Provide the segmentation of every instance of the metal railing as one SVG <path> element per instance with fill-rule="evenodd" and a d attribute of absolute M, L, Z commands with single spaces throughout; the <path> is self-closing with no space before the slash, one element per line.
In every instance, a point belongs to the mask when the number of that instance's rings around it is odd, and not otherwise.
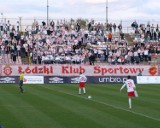
<path fill-rule="evenodd" d="M 25 18 L 21 17 L 15 18 L 7 18 L 1 17 L 0 19 L 0 23 L 3 22 L 5 24 L 9 23 L 7 22 L 10 21 L 10 23 L 12 26 L 16 26 L 18 20 L 20 26 L 20 30 L 23 31 L 24 31 L 27 26 L 30 27 L 32 27 L 35 22 L 36 24 L 36 22 L 40 24 L 38 25 L 42 25 L 42 21 L 46 22 L 47 24 L 47 19 L 45 18 Z M 133 27 L 132 29 L 131 24 L 134 22 L 130 20 L 127 21 L 127 20 L 122 21 L 124 20 L 110 20 L 109 24 L 110 23 L 116 23 L 117 27 L 120 24 L 122 24 L 122 30 L 125 34 L 126 33 L 134 32 Z M 150 23 L 150 25 L 154 24 L 156 26 L 158 23 L 160 26 L 160 21 L 156 20 L 145 21 L 143 20 L 137 20 L 137 23 L 140 24 L 146 24 Z M 50 21 L 54 21 L 56 23 L 58 22 L 56 21 L 60 21 L 68 23 L 71 22 L 71 19 L 55 19 L 49 18 L 48 20 L 50 24 Z M 103 20 L 95 20 L 96 23 L 105 23 L 105 21 Z"/>

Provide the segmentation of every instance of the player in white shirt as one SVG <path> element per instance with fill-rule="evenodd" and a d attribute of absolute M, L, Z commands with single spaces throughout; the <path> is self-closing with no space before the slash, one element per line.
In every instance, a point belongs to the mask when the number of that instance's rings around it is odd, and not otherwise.
<path fill-rule="evenodd" d="M 132 102 L 131 98 L 134 97 L 135 97 L 135 93 L 136 87 L 134 82 L 130 77 L 129 75 L 128 78 L 125 82 L 123 86 L 121 87 L 120 91 L 125 87 L 127 87 L 128 97 L 129 108 L 131 109 L 132 107 Z"/>
<path fill-rule="evenodd" d="M 85 84 L 86 80 L 87 82 L 87 77 L 83 74 L 81 73 L 83 72 L 80 72 L 79 81 L 79 94 L 81 94 L 81 89 L 83 89 L 83 93 L 85 94 L 86 93 Z"/>

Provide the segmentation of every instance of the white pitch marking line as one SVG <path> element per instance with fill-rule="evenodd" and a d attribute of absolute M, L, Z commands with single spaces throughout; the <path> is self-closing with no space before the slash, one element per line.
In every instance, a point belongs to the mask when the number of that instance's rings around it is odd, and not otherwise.
<path fill-rule="evenodd" d="M 129 110 L 119 107 L 116 107 L 110 104 L 108 104 L 104 102 L 97 101 L 92 99 L 90 99 L 90 100 L 104 105 L 109 106 L 113 108 L 118 109 L 132 113 L 138 115 L 151 119 L 156 121 L 160 121 L 160 119 L 149 116 L 146 115 L 138 112 L 136 112 Z M 48 87 L 39 85 L 39 86 L 52 90 L 63 93 L 74 96 L 79 97 L 84 99 L 88 99 L 89 98 L 82 97 L 78 95 L 70 94 L 72 93 L 67 93 L 63 91 L 59 91 L 49 88 Z"/>

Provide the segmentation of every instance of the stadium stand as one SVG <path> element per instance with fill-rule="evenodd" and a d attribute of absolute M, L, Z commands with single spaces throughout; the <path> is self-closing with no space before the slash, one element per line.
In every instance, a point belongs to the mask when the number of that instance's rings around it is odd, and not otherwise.
<path fill-rule="evenodd" d="M 123 33 L 121 24 L 117 26 L 114 24 L 106 24 L 90 22 L 89 23 L 86 28 L 82 28 L 79 23 L 72 24 L 61 21 L 57 21 L 56 25 L 53 20 L 48 27 L 44 21 L 41 26 L 37 21 L 30 30 L 27 26 L 24 32 L 20 32 L 18 27 L 10 27 L 2 26 L 0 33 L 1 36 L 0 41 L 0 64 L 87 64 L 94 65 L 95 63 L 108 64 L 147 64 L 158 63 L 157 56 L 159 56 L 160 50 L 159 42 L 160 38 L 160 34 L 158 25 L 155 29 L 154 25 L 150 26 L 149 23 L 145 28 L 145 25 L 139 25 L 135 22 L 132 23 L 132 27 L 135 32 L 131 34 L 126 33 L 126 34 Z M 107 28 L 108 31 L 106 31 L 106 26 Z"/>

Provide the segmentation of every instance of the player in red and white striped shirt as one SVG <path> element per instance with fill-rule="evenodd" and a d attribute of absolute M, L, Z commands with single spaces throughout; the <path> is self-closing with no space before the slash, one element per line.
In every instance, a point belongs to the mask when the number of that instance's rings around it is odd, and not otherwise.
<path fill-rule="evenodd" d="M 80 72 L 79 81 L 79 94 L 81 94 L 81 89 L 83 89 L 83 93 L 85 94 L 86 93 L 85 84 L 86 80 L 87 82 L 87 77 L 83 74 Z"/>
<path fill-rule="evenodd" d="M 128 97 L 129 108 L 131 109 L 132 107 L 132 102 L 131 98 L 134 97 L 135 97 L 135 92 L 134 94 L 136 87 L 134 82 L 130 77 L 129 75 L 128 78 L 125 82 L 123 86 L 121 87 L 120 91 L 125 87 L 127 87 Z"/>

